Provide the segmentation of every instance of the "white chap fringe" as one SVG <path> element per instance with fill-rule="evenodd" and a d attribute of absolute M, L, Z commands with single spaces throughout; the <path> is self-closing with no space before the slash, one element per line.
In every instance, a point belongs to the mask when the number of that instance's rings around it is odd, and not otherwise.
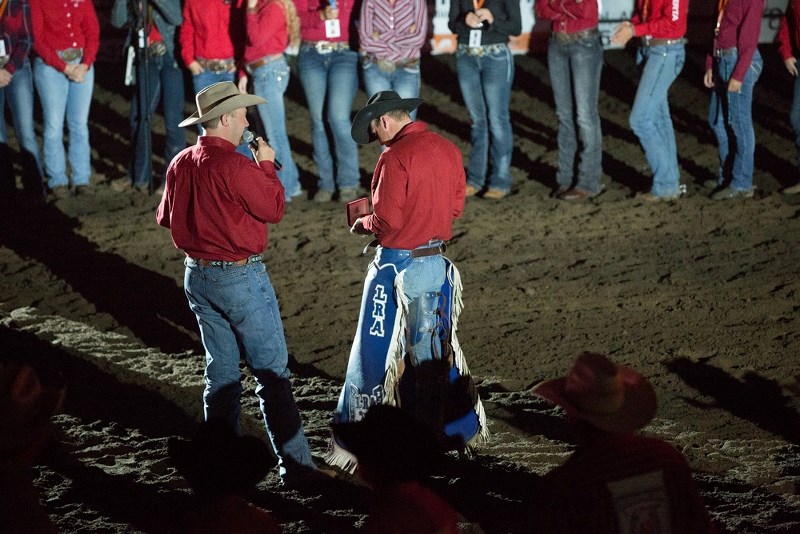
<path fill-rule="evenodd" d="M 453 301 L 452 305 L 450 342 L 453 353 L 454 363 L 461 376 L 469 376 L 470 373 L 456 334 L 458 323 L 458 319 L 463 308 L 462 291 L 462 285 L 459 271 L 451 261 L 447 275 L 451 282 L 453 289 Z M 478 417 L 480 429 L 478 433 L 466 444 L 472 446 L 488 441 L 489 437 L 489 433 L 486 422 L 486 414 L 477 391 L 475 391 L 473 408 Z"/>
<path fill-rule="evenodd" d="M 392 333 L 392 337 L 387 355 L 385 365 L 385 375 L 383 384 L 384 396 L 383 403 L 395 406 L 399 405 L 397 386 L 404 366 L 405 342 L 408 313 L 408 300 L 404 293 L 404 270 L 395 277 L 394 290 L 394 296 L 399 304 Z"/>
<path fill-rule="evenodd" d="M 355 456 L 345 449 L 338 445 L 338 444 L 332 435 L 331 437 L 325 454 L 323 457 L 323 461 L 328 465 L 337 467 L 348 473 L 352 474 L 355 472 L 357 465 L 357 460 Z"/>

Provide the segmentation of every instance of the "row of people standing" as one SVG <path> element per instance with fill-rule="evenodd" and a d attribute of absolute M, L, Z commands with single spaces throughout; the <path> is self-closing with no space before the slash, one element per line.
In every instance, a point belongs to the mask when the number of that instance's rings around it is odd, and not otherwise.
<path fill-rule="evenodd" d="M 315 201 L 332 201 L 338 189 L 338 200 L 352 200 L 358 196 L 361 178 L 357 147 L 351 137 L 351 111 L 359 85 L 359 62 L 367 94 L 393 89 L 406 99 L 420 96 L 420 55 L 427 36 L 427 3 L 421 0 L 363 1 L 359 13 L 353 0 L 325 3 L 313 0 L 246 0 L 240 5 L 229 0 L 185 1 L 181 18 L 177 16 L 178 0 L 152 0 L 147 27 L 148 50 L 161 39 L 166 43 L 177 30 L 181 59 L 191 74 L 195 92 L 217 81 L 238 81 L 239 88 L 265 98 L 268 103 L 257 107 L 269 141 L 283 165 L 279 175 L 289 199 L 302 193 L 299 171 L 293 159 L 287 132 L 283 96 L 288 86 L 290 71 L 284 51 L 288 47 L 297 51 L 297 72 L 304 91 L 311 120 L 313 157 L 319 178 Z M 509 171 L 513 141 L 508 111 L 514 63 L 507 45 L 509 36 L 521 33 L 519 3 L 511 0 L 462 1 L 451 5 L 450 24 L 459 41 L 457 66 L 460 85 L 472 122 L 473 150 L 469 167 L 470 195 L 488 185 L 487 198 L 501 198 L 510 192 L 511 179 Z M 148 113 L 154 113 L 160 88 L 163 92 L 167 135 L 166 161 L 170 161 L 182 146 L 182 135 L 174 117 L 167 116 L 167 107 L 174 111 L 180 108 L 172 103 L 183 99 L 180 85 L 174 82 L 178 67 L 172 46 L 157 46 L 159 56 L 151 65 Z M 131 114 L 136 148 L 130 177 L 115 181 L 111 186 L 120 191 L 135 188 L 145 192 L 150 172 L 141 172 L 142 134 L 136 129 L 137 113 Z M 118 27 L 135 24 L 136 2 L 116 0 L 111 22 Z"/>
<path fill-rule="evenodd" d="M 8 0 L 0 4 L 0 25 L 3 47 L 0 51 L 0 146 L 0 185 L 4 199 L 14 198 L 16 187 L 11 155 L 7 142 L 4 100 L 8 98 L 15 130 L 22 152 L 22 183 L 24 197 L 38 201 L 43 198 L 43 175 L 49 189 L 58 197 L 67 196 L 70 178 L 76 194 L 92 194 L 88 117 L 93 91 L 94 70 L 93 66 L 100 44 L 100 27 L 92 2 L 83 0 L 63 2 L 52 0 Z M 33 113 L 34 86 L 42 108 L 44 130 L 42 155 L 35 135 Z M 65 122 L 69 133 L 68 156 L 64 143 L 64 128 Z"/>
<path fill-rule="evenodd" d="M 600 194 L 602 139 L 598 109 L 599 90 L 603 51 L 597 27 L 598 13 L 597 2 L 537 0 L 536 15 L 553 22 L 548 54 L 550 74 L 559 125 L 558 148 L 557 196 L 565 200 L 584 200 Z M 763 65 L 757 46 L 765 0 L 719 0 L 712 48 L 707 57 L 703 84 L 712 90 L 709 121 L 718 142 L 719 168 L 712 199 L 752 198 L 755 139 L 752 118 L 752 94 Z M 632 129 L 639 139 L 653 174 L 652 188 L 639 196 L 643 201 L 652 202 L 677 199 L 682 193 L 675 137 L 668 101 L 668 90 L 684 66 L 688 0 L 638 0 L 633 18 L 619 25 L 610 42 L 623 46 L 634 37 L 640 37 L 637 59 L 641 74 L 629 121 Z M 572 176 L 579 143 L 578 175 Z"/>

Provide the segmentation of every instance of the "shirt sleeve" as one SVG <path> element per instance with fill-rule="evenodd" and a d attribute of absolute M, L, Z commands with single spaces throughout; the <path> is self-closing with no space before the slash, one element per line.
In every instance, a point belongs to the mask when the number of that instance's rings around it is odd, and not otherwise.
<path fill-rule="evenodd" d="M 174 26 L 178 26 L 182 24 L 183 20 L 182 12 L 179 0 L 150 0 L 156 11 L 157 10 L 166 22 Z"/>
<path fill-rule="evenodd" d="M 186 66 L 195 61 L 195 54 L 194 39 L 195 29 L 192 14 L 192 0 L 186 0 L 183 9 L 183 22 L 180 27 L 179 34 L 179 41 L 181 52 L 181 58 Z"/>
<path fill-rule="evenodd" d="M 62 73 L 66 66 L 65 62 L 59 58 L 54 47 L 49 43 L 47 38 L 49 33 L 45 20 L 44 7 L 41 2 L 34 2 L 30 4 L 31 17 L 34 39 L 34 49 L 44 62 Z"/>
<path fill-rule="evenodd" d="M 363 217 L 362 222 L 364 228 L 377 235 L 391 233 L 402 227 L 404 206 L 405 207 L 408 178 L 406 171 L 397 159 L 393 157 L 386 157 L 384 153 L 378 162 L 377 177 L 377 182 L 373 192 L 373 214 Z"/>
<path fill-rule="evenodd" d="M 781 57 L 784 61 L 794 56 L 794 54 L 791 42 L 789 28 L 788 19 L 791 7 L 787 7 L 787 10 L 780 20 L 778 29 L 776 35 L 776 40 L 778 44 L 778 50 Z"/>
<path fill-rule="evenodd" d="M 641 15 L 637 9 L 637 18 L 630 20 L 634 26 L 635 35 L 639 36 L 652 35 L 676 35 L 686 33 L 680 30 L 685 27 L 688 13 L 688 0 L 662 0 L 659 2 L 651 1 L 651 5 L 653 12 L 647 21 L 641 21 L 638 17 Z"/>
<path fill-rule="evenodd" d="M 226 173 L 226 176 L 231 177 L 228 186 L 231 193 L 250 215 L 260 222 L 267 223 L 278 223 L 283 218 L 285 207 L 285 191 L 277 176 L 272 162 L 266 161 L 256 164 L 248 159 L 242 159 L 242 163 L 232 172 Z"/>
<path fill-rule="evenodd" d="M 85 45 L 83 52 L 83 56 L 81 63 L 90 66 L 95 62 L 100 44 L 100 28 L 98 19 L 92 2 L 84 2 L 84 12 L 81 21 L 81 28 L 84 38 Z"/>
<path fill-rule="evenodd" d="M 738 33 L 737 42 L 738 55 L 736 64 L 730 77 L 742 82 L 751 64 L 753 56 L 757 48 L 761 25 L 762 15 L 764 8 L 765 0 L 755 0 L 751 2 L 745 2 L 744 11 L 740 28 Z"/>

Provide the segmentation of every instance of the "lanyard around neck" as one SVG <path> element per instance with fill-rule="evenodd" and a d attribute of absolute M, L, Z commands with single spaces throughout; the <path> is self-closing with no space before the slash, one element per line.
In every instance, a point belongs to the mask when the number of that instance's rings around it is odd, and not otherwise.
<path fill-rule="evenodd" d="M 4 14 L 9 0 L 0 0 L 0 17 L 1 19 Z"/>
<path fill-rule="evenodd" d="M 715 28 L 714 33 L 715 36 L 718 35 L 720 26 L 721 25 L 721 21 L 723 17 L 725 9 L 729 0 L 718 0 L 718 14 Z"/>
<path fill-rule="evenodd" d="M 473 5 L 475 10 L 481 9 L 485 2 L 485 0 L 473 0 Z"/>

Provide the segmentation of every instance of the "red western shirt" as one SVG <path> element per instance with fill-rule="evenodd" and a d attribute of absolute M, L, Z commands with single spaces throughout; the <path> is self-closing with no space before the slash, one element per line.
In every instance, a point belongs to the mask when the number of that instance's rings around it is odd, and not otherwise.
<path fill-rule="evenodd" d="M 300 31 L 302 40 L 313 41 L 349 42 L 349 28 L 351 16 L 355 0 L 337 0 L 339 26 L 341 34 L 340 37 L 332 38 L 326 37 L 325 24 L 320 15 L 322 3 L 318 0 L 294 0 L 298 16 L 300 20 Z M 329 5 L 325 1 L 323 5 Z"/>
<path fill-rule="evenodd" d="M 788 5 L 786 11 L 780 21 L 777 36 L 778 46 L 779 52 L 783 60 L 789 59 L 791 57 L 796 57 L 798 48 L 800 50 L 800 0 L 790 0 Z"/>
<path fill-rule="evenodd" d="M 670 444 L 662 440 L 631 435 L 607 434 L 590 444 L 579 447 L 565 463 L 544 476 L 535 499 L 537 508 L 532 513 L 532 532 L 640 532 L 696 534 L 710 534 L 716 531 L 691 475 L 691 471 L 684 457 Z"/>
<path fill-rule="evenodd" d="M 271 162 L 256 163 L 236 152 L 236 146 L 221 138 L 213 136 L 200 136 L 196 145 L 185 149 L 174 158 L 167 169 L 164 193 L 156 215 L 157 224 L 170 228 L 174 245 L 191 257 L 197 259 L 237 261 L 265 251 L 267 244 L 267 223 L 278 223 L 284 215 L 284 191 Z"/>
<path fill-rule="evenodd" d="M 246 38 L 243 57 L 244 63 L 249 63 L 266 56 L 283 53 L 288 44 L 288 32 L 284 10 L 282 4 L 276 0 L 262 0 L 257 5 L 255 14 L 248 10 L 246 17 Z"/>
<path fill-rule="evenodd" d="M 737 47 L 737 62 L 732 73 L 731 78 L 742 81 L 752 61 L 753 56 L 757 48 L 761 26 L 762 16 L 765 6 L 765 0 L 728 0 L 720 19 L 719 30 L 714 43 L 714 50 Z M 711 68 L 712 56 L 708 55 L 706 63 L 707 69 Z"/>
<path fill-rule="evenodd" d="M 187 66 L 198 58 L 211 59 L 228 59 L 236 57 L 236 53 L 231 36 L 233 34 L 239 39 L 240 33 L 232 31 L 230 25 L 232 9 L 238 14 L 238 0 L 229 1 L 221 0 L 186 0 L 183 9 L 183 22 L 180 27 L 179 38 L 182 60 Z"/>
<path fill-rule="evenodd" d="M 460 217 L 464 209 L 466 180 L 460 150 L 452 143 L 441 136 L 429 131 L 425 123 L 414 122 L 405 126 L 386 147 L 379 159 L 373 175 L 371 188 L 372 192 L 373 214 L 362 218 L 363 227 L 375 234 L 382 247 L 400 249 L 414 249 L 433 239 L 448 240 L 452 237 L 452 223 L 454 218 Z"/>
<path fill-rule="evenodd" d="M 536 17 L 540 19 L 550 20 L 552 32 L 559 32 L 574 33 L 583 30 L 594 28 L 598 26 L 598 6 L 596 0 L 566 0 L 555 2 L 548 0 L 537 0 L 534 5 Z"/>
<path fill-rule="evenodd" d="M 648 36 L 661 39 L 680 39 L 686 35 L 688 7 L 688 0 L 638 0 L 636 12 L 631 19 L 636 36 Z"/>
<path fill-rule="evenodd" d="M 91 0 L 34 0 L 30 5 L 34 39 L 34 50 L 47 64 L 60 71 L 64 70 L 66 63 L 58 56 L 57 51 L 72 48 L 83 48 L 81 63 L 91 66 L 96 58 L 100 42 L 100 29 L 98 20 Z"/>

